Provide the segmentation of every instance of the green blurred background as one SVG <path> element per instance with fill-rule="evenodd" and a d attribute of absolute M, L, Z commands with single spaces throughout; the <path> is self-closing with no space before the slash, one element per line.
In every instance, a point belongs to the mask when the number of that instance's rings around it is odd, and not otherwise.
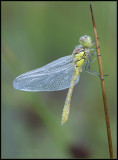
<path fill-rule="evenodd" d="M 16 76 L 28 71 L 39 68 L 48 63 L 61 57 L 72 54 L 75 46 L 78 45 L 78 41 L 81 36 L 87 34 L 94 40 L 93 28 L 89 6 L 90 2 L 52 2 L 54 1 L 46 2 L 41 1 L 37 2 L 2 2 L 2 158 L 109 158 L 109 154 L 105 119 L 104 110 L 100 80 L 99 78 L 88 73 L 82 72 L 79 84 L 75 87 L 72 98 L 69 119 L 65 125 L 61 126 L 61 117 L 64 104 L 68 90 L 64 90 L 55 92 L 28 92 L 18 91 L 13 88 L 12 83 Z M 116 99 L 116 79 L 116 40 L 117 36 L 116 27 L 116 2 L 91 2 L 93 9 L 99 38 L 100 48 L 104 74 L 108 74 L 109 76 L 105 78 L 105 83 L 109 112 L 114 155 L 116 158 L 116 147 L 117 143 L 116 130 L 116 108 L 117 104 Z M 92 69 L 98 72 L 98 63 L 96 59 L 92 65 Z"/>

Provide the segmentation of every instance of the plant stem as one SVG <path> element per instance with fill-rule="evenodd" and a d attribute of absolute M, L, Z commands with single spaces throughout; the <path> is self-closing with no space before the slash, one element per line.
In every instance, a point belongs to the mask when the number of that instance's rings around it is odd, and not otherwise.
<path fill-rule="evenodd" d="M 113 158 L 113 154 L 112 141 L 111 137 L 110 124 L 108 110 L 106 95 L 105 89 L 105 85 L 103 76 L 103 72 L 101 58 L 100 54 L 99 45 L 97 33 L 95 23 L 93 12 L 91 3 L 90 6 L 90 7 L 92 19 L 94 32 L 96 47 L 98 58 L 99 69 L 100 73 L 101 81 L 102 92 L 104 104 L 105 116 L 106 120 L 107 132 L 108 139 L 109 149 L 110 158 L 112 159 Z"/>

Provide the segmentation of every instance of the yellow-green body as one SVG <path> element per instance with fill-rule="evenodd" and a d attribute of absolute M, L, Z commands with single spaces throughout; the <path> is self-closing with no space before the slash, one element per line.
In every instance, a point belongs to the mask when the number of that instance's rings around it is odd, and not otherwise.
<path fill-rule="evenodd" d="M 73 72 L 73 76 L 69 90 L 67 95 L 64 107 L 62 115 L 62 124 L 66 122 L 68 118 L 70 107 L 70 101 L 72 96 L 73 88 L 74 90 L 74 85 L 76 81 L 77 76 L 79 72 L 76 71 L 78 70 L 74 70 Z"/>
<path fill-rule="evenodd" d="M 68 119 L 70 107 L 70 103 L 72 95 L 72 94 L 74 87 L 77 77 L 80 73 L 81 71 L 82 73 L 82 66 L 85 60 L 86 56 L 86 50 L 84 49 L 83 48 L 81 52 L 79 49 L 78 53 L 76 52 L 73 53 L 74 57 L 73 64 L 73 66 L 75 66 L 73 70 L 73 74 L 72 79 L 68 93 L 66 99 L 62 115 L 62 124 L 64 124 Z"/>
<path fill-rule="evenodd" d="M 73 74 L 72 79 L 68 93 L 66 99 L 62 115 L 62 124 L 64 124 L 68 119 L 70 107 L 70 103 L 72 95 L 72 94 L 74 87 L 77 77 L 80 73 L 81 71 L 82 73 L 82 67 L 85 61 L 85 60 L 89 54 L 89 50 L 90 52 L 89 48 L 91 47 L 92 43 L 91 38 L 89 36 L 85 35 L 86 36 L 82 36 L 79 41 L 81 45 L 78 45 L 73 52 Z"/>
<path fill-rule="evenodd" d="M 87 53 L 83 51 L 79 52 L 81 53 L 75 54 L 76 64 L 78 67 L 81 67 L 85 60 L 86 56 L 85 53 Z"/>

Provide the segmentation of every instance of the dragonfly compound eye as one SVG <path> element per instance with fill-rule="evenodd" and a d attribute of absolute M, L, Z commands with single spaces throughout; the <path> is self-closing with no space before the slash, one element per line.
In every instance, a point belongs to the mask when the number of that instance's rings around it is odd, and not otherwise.
<path fill-rule="evenodd" d="M 86 48 L 89 48 L 91 46 L 92 42 L 91 38 L 89 36 L 85 35 L 86 36 L 82 36 L 79 41 L 82 46 Z"/>

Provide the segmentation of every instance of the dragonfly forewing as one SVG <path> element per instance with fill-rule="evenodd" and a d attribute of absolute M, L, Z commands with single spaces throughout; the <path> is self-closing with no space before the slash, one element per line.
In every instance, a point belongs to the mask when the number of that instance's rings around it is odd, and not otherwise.
<path fill-rule="evenodd" d="M 40 91 L 53 91 L 62 90 L 70 87 L 71 79 L 72 79 L 73 69 L 73 58 L 71 54 L 70 56 L 66 56 L 58 59 L 48 64 L 43 67 L 40 68 L 23 74 L 19 76 L 14 80 L 13 85 L 15 89 L 19 90 L 35 92 Z M 79 81 L 79 75 L 78 77 L 76 83 Z"/>

